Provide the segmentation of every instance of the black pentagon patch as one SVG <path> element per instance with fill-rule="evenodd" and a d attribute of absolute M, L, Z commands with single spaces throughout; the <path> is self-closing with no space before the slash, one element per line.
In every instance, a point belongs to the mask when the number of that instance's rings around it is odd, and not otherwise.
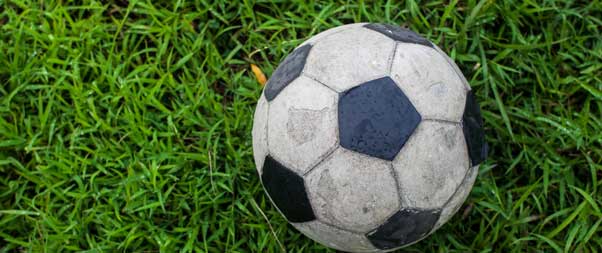
<path fill-rule="evenodd" d="M 394 40 L 409 43 L 419 44 L 433 48 L 432 43 L 423 37 L 412 31 L 401 27 L 388 24 L 374 23 L 364 25 L 364 27 L 378 32 L 383 34 L 389 37 Z"/>
<path fill-rule="evenodd" d="M 440 215 L 440 210 L 426 210 L 402 209 L 396 213 L 383 224 L 376 229 L 370 232 L 366 235 L 373 245 L 378 248 L 384 250 L 396 248 L 412 243 L 422 238 L 428 234 L 434 226 Z"/>
<path fill-rule="evenodd" d="M 421 117 L 404 93 L 400 90 L 391 78 L 384 77 L 364 83 L 345 92 L 341 95 L 338 105 L 338 116 L 340 145 L 347 149 L 388 160 L 393 160 L 396 155 L 421 121 Z"/>
<path fill-rule="evenodd" d="M 266 84 L 266 87 L 264 93 L 268 101 L 272 101 L 284 88 L 300 75 L 305 65 L 306 59 L 308 55 L 311 48 L 311 45 L 308 44 L 303 46 L 296 49 L 283 60 L 276 69 Z"/>
<path fill-rule="evenodd" d="M 467 95 L 465 107 L 462 120 L 463 124 L 463 131 L 467 144 L 472 167 L 473 166 L 478 165 L 486 159 L 488 150 L 488 146 L 485 140 L 485 136 L 481 114 L 479 105 L 472 91 L 469 91 Z"/>
<path fill-rule="evenodd" d="M 305 222 L 314 220 L 315 218 L 312 208 L 305 189 L 303 178 L 298 175 L 281 164 L 270 156 L 267 156 L 264 163 L 261 179 L 265 189 L 275 204 L 278 208 L 290 222 Z"/>

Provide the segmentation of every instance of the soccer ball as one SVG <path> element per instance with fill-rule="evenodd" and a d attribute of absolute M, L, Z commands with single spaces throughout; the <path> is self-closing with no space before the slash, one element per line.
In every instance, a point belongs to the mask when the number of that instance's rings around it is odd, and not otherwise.
<path fill-rule="evenodd" d="M 276 69 L 267 83 L 256 108 L 252 133 L 255 164 L 265 190 L 277 208 L 295 228 L 314 240 L 335 249 L 352 252 L 379 252 L 392 250 L 412 244 L 424 238 L 444 224 L 460 207 L 469 193 L 478 173 L 478 166 L 486 157 L 487 150 L 480 111 L 468 83 L 455 63 L 435 45 L 412 31 L 391 25 L 360 23 L 342 26 L 322 32 L 306 41 L 293 51 Z"/>

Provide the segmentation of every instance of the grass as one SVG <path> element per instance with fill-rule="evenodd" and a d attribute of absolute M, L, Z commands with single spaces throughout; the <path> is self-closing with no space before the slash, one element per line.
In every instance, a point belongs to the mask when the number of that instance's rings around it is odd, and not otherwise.
<path fill-rule="evenodd" d="M 0 0 L 0 252 L 143 252 L 327 252 L 325 248 L 309 240 L 288 225 L 266 198 L 253 167 L 251 143 L 252 112 L 261 90 L 248 65 L 256 64 L 269 76 L 282 58 L 305 39 L 330 27 L 353 22 L 382 22 L 405 25 L 433 40 L 456 60 L 480 99 L 491 154 L 481 170 L 472 193 L 460 212 L 435 234 L 406 250 L 412 252 L 602 252 L 602 1 L 520 1 L 516 0 L 389 1 L 282 2 L 224 1 L 68 1 Z"/>

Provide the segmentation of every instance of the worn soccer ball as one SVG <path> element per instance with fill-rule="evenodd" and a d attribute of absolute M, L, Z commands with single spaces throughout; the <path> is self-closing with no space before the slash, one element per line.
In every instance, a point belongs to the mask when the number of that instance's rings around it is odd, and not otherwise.
<path fill-rule="evenodd" d="M 351 252 L 379 252 L 392 250 L 412 244 L 424 238 L 444 224 L 460 207 L 469 193 L 478 173 L 478 165 L 485 159 L 487 151 L 480 110 L 467 81 L 453 61 L 435 45 L 412 31 L 391 25 L 359 23 L 341 26 L 321 33 L 307 40 L 292 52 L 276 69 L 267 83 L 256 108 L 252 133 L 255 163 L 265 190 L 276 207 L 293 226 L 312 239 L 335 249 Z"/>

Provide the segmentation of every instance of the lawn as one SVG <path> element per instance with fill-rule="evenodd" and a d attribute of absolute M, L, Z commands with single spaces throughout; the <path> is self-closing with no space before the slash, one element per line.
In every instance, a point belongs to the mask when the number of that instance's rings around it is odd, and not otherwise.
<path fill-rule="evenodd" d="M 273 3 L 266 1 L 68 1 L 0 0 L 0 252 L 320 252 L 329 251 L 298 232 L 281 217 L 264 193 L 253 165 L 251 142 L 252 113 L 262 88 L 249 66 L 255 63 L 268 77 L 288 52 L 311 36 L 334 26 L 356 22 L 380 22 L 407 26 L 433 41 L 457 61 L 481 103 L 490 153 L 479 174 L 470 198 L 451 221 L 430 237 L 406 249 L 411 252 L 602 252 L 602 1 L 520 1 L 516 0 L 448 1 L 338 1 L 332 2 L 296 1 Z"/>

